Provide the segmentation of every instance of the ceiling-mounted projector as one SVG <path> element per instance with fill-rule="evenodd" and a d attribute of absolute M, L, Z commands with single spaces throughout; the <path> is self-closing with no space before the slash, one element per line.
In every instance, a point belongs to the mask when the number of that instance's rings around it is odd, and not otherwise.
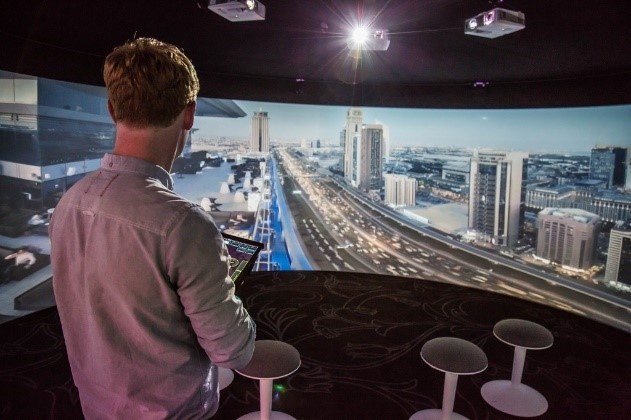
<path fill-rule="evenodd" d="M 208 4 L 208 9 L 218 14 L 228 20 L 234 22 L 265 20 L 265 6 L 257 0 L 210 0 Z"/>
<path fill-rule="evenodd" d="M 356 49 L 372 51 L 386 51 L 390 44 L 389 31 L 385 29 L 379 29 L 375 30 L 362 30 L 347 39 L 347 45 L 349 49 L 354 50 Z"/>
<path fill-rule="evenodd" d="M 479 36 L 489 38 L 495 38 L 515 32 L 525 28 L 525 17 L 524 13 L 517 11 L 513 11 L 501 8 L 495 8 L 491 10 L 480 14 L 465 21 L 465 26 L 464 30 L 465 34 Z"/>

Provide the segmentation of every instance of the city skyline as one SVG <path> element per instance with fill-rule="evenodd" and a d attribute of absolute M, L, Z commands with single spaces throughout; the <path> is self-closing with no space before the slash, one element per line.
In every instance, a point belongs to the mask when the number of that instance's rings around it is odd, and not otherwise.
<path fill-rule="evenodd" d="M 507 290 L 519 294 L 528 293 L 529 284 L 516 279 L 510 285 L 498 264 L 556 284 L 561 282 L 572 287 L 583 287 L 582 281 L 592 281 L 597 292 L 607 296 L 606 286 L 627 293 L 631 288 L 625 281 L 602 280 L 604 257 L 612 255 L 603 240 L 597 244 L 598 264 L 578 274 L 533 258 L 536 216 L 545 206 L 574 207 L 593 213 L 609 224 L 628 219 L 631 210 L 628 192 L 598 188 L 601 182 L 587 179 L 586 157 L 597 144 L 628 143 L 631 106 L 581 109 L 541 110 L 435 110 L 368 108 L 354 109 L 362 116 L 357 124 L 351 121 L 358 152 L 358 161 L 369 155 L 373 163 L 382 161 L 384 133 L 390 133 L 393 146 L 402 145 L 406 135 L 418 140 L 408 144 L 419 147 L 468 148 L 462 152 L 437 150 L 400 150 L 393 155 L 405 161 L 388 169 L 418 177 L 408 202 L 412 209 L 393 209 L 382 205 L 380 165 L 355 165 L 359 169 L 371 167 L 370 177 L 358 177 L 355 187 L 311 163 L 311 152 L 293 153 L 290 147 L 273 148 L 269 162 L 270 176 L 259 179 L 274 180 L 275 187 L 257 196 L 249 187 L 256 186 L 260 191 L 264 184 L 243 179 L 245 172 L 262 166 L 249 160 L 238 166 L 240 154 L 249 154 L 249 139 L 266 140 L 268 115 L 270 138 L 302 134 L 294 139 L 295 145 L 321 140 L 339 144 L 350 107 L 241 102 L 245 116 L 239 119 L 216 118 L 200 134 L 212 133 L 215 138 L 196 142 L 230 158 L 223 160 L 202 152 L 192 155 L 173 171 L 177 194 L 186 183 L 187 199 L 198 202 L 228 224 L 218 227 L 229 230 L 239 225 L 245 236 L 274 226 L 276 255 L 269 255 L 264 266 L 292 270 L 325 270 L 367 272 L 459 282 L 469 279 L 494 290 Z M 3 201 L 6 210 L 3 231 L 11 241 L 4 243 L 7 256 L 17 251 L 13 237 L 27 238 L 27 245 L 43 251 L 50 249 L 45 237 L 35 242 L 34 231 L 46 235 L 45 225 L 62 195 L 84 175 L 98 169 L 101 155 L 110 151 L 114 127 L 105 113 L 80 112 L 59 107 L 51 117 L 48 104 L 26 109 L 15 104 L 11 112 L 13 123 L 4 126 Z M 482 227 L 467 225 L 475 173 L 453 162 L 474 161 L 472 148 L 496 148 L 494 154 L 524 155 L 550 149 L 532 138 L 560 147 L 577 149 L 582 157 L 558 162 L 532 159 L 532 182 L 523 189 L 523 169 L 508 177 L 487 177 L 483 182 L 521 185 L 520 194 L 493 188 L 479 195 L 479 202 L 508 203 L 506 212 L 495 206 L 474 206 L 482 217 L 493 221 Z M 53 96 L 72 88 L 42 79 L 37 103 L 65 103 Z M 102 110 L 105 97 L 83 93 L 76 99 L 83 109 Z M 252 200 L 246 203 L 255 223 L 242 225 L 243 215 L 235 214 L 233 204 L 247 198 Z M 279 199 L 260 215 L 278 215 L 273 221 L 252 212 L 263 197 Z M 321 157 L 323 168 L 339 160 L 341 149 Z M 258 111 L 264 116 L 265 130 L 252 129 Z M 517 229 L 501 229 L 515 220 L 520 211 Z M 474 253 L 480 260 L 471 264 L 464 253 Z M 475 231 L 482 231 L 491 241 L 480 242 Z M 522 202 L 529 214 L 521 220 Z M 620 255 L 628 255 L 623 240 Z M 231 175 L 237 185 L 227 188 Z M 604 155 L 598 169 L 606 169 Z M 562 143 L 561 131 L 571 140 Z M 34 281 L 46 281 L 45 272 Z M 199 116 L 196 134 L 204 120 Z M 525 233 L 523 241 L 519 242 L 520 229 Z M 225 197 L 231 189 L 235 197 Z M 221 176 L 211 182 L 212 174 Z M 441 248 L 441 255 L 432 255 Z"/>
<path fill-rule="evenodd" d="M 363 121 L 368 124 L 383 124 L 390 132 L 390 148 L 405 146 L 447 146 L 459 148 L 490 148 L 531 152 L 568 153 L 587 153 L 597 144 L 621 146 L 631 144 L 631 105 L 594 107 L 525 109 L 428 109 L 361 107 L 364 116 Z M 251 118 L 254 113 L 262 110 L 268 113 L 270 120 L 270 139 L 283 142 L 318 139 L 335 145 L 339 144 L 339 136 L 345 125 L 348 106 L 333 106 L 289 104 L 243 101 L 235 100 L 237 104 L 247 113 L 246 117 L 233 119 L 204 117 L 196 117 L 194 138 L 249 137 Z"/>

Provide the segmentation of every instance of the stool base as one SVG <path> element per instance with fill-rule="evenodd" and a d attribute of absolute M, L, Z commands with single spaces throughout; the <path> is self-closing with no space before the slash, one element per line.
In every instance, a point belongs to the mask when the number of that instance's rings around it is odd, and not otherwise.
<path fill-rule="evenodd" d="M 272 411 L 269 420 L 296 420 L 295 418 L 287 414 L 280 412 Z M 252 412 L 244 415 L 238 418 L 237 420 L 258 420 L 262 419 L 260 410 L 256 412 Z"/>
<path fill-rule="evenodd" d="M 502 412 L 516 416 L 523 417 L 534 417 L 544 414 L 548 408 L 548 403 L 545 397 L 540 393 L 527 385 L 520 383 L 514 384 L 509 380 L 495 380 L 487 383 L 482 386 L 481 391 L 482 397 L 488 404 Z"/>
<path fill-rule="evenodd" d="M 410 420 L 443 420 L 443 411 L 440 409 L 425 409 L 427 410 L 422 410 L 415 413 L 410 417 Z M 459 414 L 452 412 L 450 418 L 454 420 L 468 420 L 468 418 Z"/>

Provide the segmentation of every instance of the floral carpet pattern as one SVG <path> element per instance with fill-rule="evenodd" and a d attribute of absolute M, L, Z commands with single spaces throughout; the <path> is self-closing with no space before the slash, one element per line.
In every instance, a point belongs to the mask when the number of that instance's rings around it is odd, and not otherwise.
<path fill-rule="evenodd" d="M 444 374 L 427 366 L 420 357 L 420 349 L 427 340 L 443 336 L 457 337 L 476 343 L 486 354 L 490 364 L 485 371 L 475 375 L 459 377 L 454 411 L 472 419 L 516 419 L 491 407 L 481 398 L 480 389 L 486 381 L 511 378 L 513 348 L 497 340 L 492 333 L 494 323 L 507 318 L 520 318 L 542 324 L 554 335 L 554 346 L 544 350 L 527 352 L 522 382 L 538 390 L 548 399 L 549 409 L 541 418 L 604 419 L 625 417 L 631 409 L 631 335 L 623 331 L 553 308 L 493 293 L 430 281 L 370 274 L 327 272 L 260 272 L 251 274 L 236 291 L 257 323 L 257 338 L 281 340 L 293 345 L 301 354 L 302 366 L 292 376 L 274 381 L 273 409 L 287 413 L 298 419 L 406 419 L 417 410 L 441 407 Z M 56 309 L 52 308 L 23 318 L 0 325 L 0 418 L 81 419 L 78 393 L 73 385 Z M 258 382 L 236 374 L 233 383 L 222 391 L 217 419 L 233 419 L 259 408 Z"/>

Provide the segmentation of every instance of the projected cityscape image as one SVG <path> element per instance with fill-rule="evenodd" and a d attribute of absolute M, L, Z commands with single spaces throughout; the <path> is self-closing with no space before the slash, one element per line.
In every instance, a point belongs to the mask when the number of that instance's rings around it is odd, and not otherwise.
<path fill-rule="evenodd" d="M 580 108 L 495 110 L 440 110 L 302 105 L 202 99 L 186 149 L 173 167 L 174 190 L 209 212 L 223 232 L 264 243 L 253 270 L 303 270 L 368 272 L 441 281 L 512 295 L 591 318 L 631 331 L 631 106 Z M 47 223 L 60 196 L 80 178 L 99 167 L 100 156 L 112 150 L 114 130 L 106 110 L 103 90 L 2 72 L 2 79 L 23 81 L 12 93 L 1 96 L 0 149 L 2 283 L 0 287 L 0 314 L 5 321 L 53 304 Z M 40 105 L 36 115 L 23 115 L 24 103 Z"/>

